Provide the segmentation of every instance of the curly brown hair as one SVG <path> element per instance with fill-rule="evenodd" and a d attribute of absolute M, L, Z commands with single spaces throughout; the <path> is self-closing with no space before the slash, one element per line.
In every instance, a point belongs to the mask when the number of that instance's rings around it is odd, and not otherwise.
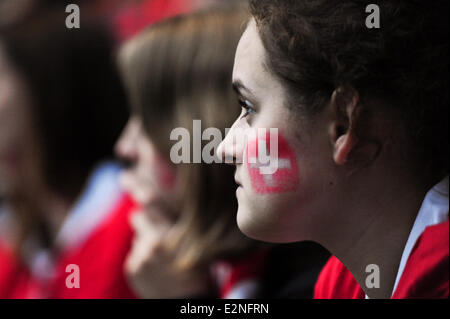
<path fill-rule="evenodd" d="M 426 178 L 437 178 L 448 173 L 448 1 L 402 0 L 380 0 L 376 2 L 380 9 L 381 25 L 379 29 L 368 29 L 365 23 L 368 14 L 365 9 L 369 2 L 358 0 L 250 0 L 251 12 L 255 19 L 266 51 L 266 63 L 271 72 L 285 83 L 289 93 L 289 105 L 299 107 L 303 114 L 314 114 L 320 112 L 329 101 L 334 90 L 342 85 L 350 85 L 358 91 L 362 105 L 368 106 L 369 102 L 377 101 L 376 107 L 384 106 L 400 115 L 408 134 L 408 156 L 415 159 Z"/>

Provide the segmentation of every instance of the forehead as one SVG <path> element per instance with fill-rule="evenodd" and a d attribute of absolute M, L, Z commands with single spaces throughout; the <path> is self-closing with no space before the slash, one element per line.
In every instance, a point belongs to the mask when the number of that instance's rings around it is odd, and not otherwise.
<path fill-rule="evenodd" d="M 239 42 L 236 53 L 233 75 L 233 80 L 239 80 L 249 86 L 259 86 L 263 85 L 266 79 L 270 75 L 267 71 L 265 65 L 265 50 L 257 29 L 256 21 L 253 18 L 249 23 Z"/>
<path fill-rule="evenodd" d="M 251 94 L 246 98 L 253 97 L 254 101 L 262 106 L 271 104 L 270 111 L 286 112 L 281 108 L 285 103 L 287 92 L 280 79 L 270 72 L 266 62 L 266 51 L 259 34 L 256 22 L 252 19 L 249 23 L 239 43 L 237 48 L 233 73 L 233 82 L 242 84 L 246 88 L 246 92 Z"/>

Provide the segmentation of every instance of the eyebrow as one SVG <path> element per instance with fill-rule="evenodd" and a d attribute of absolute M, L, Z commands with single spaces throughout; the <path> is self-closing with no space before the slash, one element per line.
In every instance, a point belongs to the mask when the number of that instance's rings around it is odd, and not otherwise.
<path fill-rule="evenodd" d="M 237 79 L 238 80 L 233 81 L 232 85 L 233 89 L 237 94 L 241 95 L 242 93 L 242 91 L 246 91 L 249 94 L 253 96 L 253 95 L 250 89 L 249 89 L 243 84 L 241 80 Z"/>

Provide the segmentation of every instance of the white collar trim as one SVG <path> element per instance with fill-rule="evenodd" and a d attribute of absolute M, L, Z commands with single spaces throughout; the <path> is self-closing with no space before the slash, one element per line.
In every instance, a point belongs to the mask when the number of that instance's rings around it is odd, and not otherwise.
<path fill-rule="evenodd" d="M 402 255 L 397 275 L 392 294 L 394 294 L 412 250 L 417 240 L 424 231 L 426 227 L 438 224 L 444 222 L 449 219 L 449 178 L 447 175 L 443 180 L 432 188 L 426 195 L 415 221 L 409 236 Z"/>
<path fill-rule="evenodd" d="M 438 224 L 444 222 L 449 219 L 449 176 L 446 176 L 443 180 L 432 188 L 426 195 L 418 213 L 411 231 L 404 249 L 402 255 L 393 290 L 392 295 L 394 294 L 412 250 L 417 240 L 424 231 L 426 227 Z M 365 299 L 370 299 L 366 293 Z"/>
<path fill-rule="evenodd" d="M 96 228 L 100 224 L 109 216 L 113 208 L 116 204 L 122 193 L 118 180 L 121 168 L 116 164 L 111 162 L 107 162 L 102 164 L 96 169 L 91 177 L 87 187 L 85 191 L 75 205 L 67 217 L 58 234 L 56 240 L 57 245 L 64 250 L 81 244 Z"/>

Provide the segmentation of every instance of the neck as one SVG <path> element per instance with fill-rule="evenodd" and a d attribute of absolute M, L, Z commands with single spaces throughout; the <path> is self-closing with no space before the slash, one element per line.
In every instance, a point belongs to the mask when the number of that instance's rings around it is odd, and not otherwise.
<path fill-rule="evenodd" d="M 46 223 L 49 230 L 52 244 L 53 245 L 55 239 L 65 220 L 70 209 L 70 202 L 53 193 L 48 192 L 46 197 L 46 201 L 42 204 L 46 205 L 40 210 L 45 223 Z"/>
<path fill-rule="evenodd" d="M 391 298 L 399 265 L 403 251 L 421 204 L 428 189 L 411 186 L 415 184 L 406 181 L 402 183 L 400 179 L 394 178 L 388 182 L 384 179 L 376 179 L 370 184 L 371 179 L 366 176 L 359 179 L 359 183 L 352 185 L 346 190 L 351 190 L 350 194 L 341 195 L 342 206 L 335 211 L 331 221 L 332 229 L 327 229 L 326 238 L 322 238 L 321 244 L 326 247 L 347 267 L 366 294 L 371 298 Z"/>
<path fill-rule="evenodd" d="M 70 209 L 70 201 L 68 201 L 47 189 L 42 187 L 37 191 L 18 194 L 11 197 L 11 206 L 13 210 L 18 212 L 19 219 L 19 223 L 27 223 L 27 226 L 23 225 L 18 227 L 25 227 L 23 235 L 26 237 L 35 232 L 43 234 L 42 231 L 45 232 L 45 237 L 50 241 L 50 248 L 53 248 L 54 241 Z M 18 240 L 22 240 L 26 238 L 21 238 Z"/>

